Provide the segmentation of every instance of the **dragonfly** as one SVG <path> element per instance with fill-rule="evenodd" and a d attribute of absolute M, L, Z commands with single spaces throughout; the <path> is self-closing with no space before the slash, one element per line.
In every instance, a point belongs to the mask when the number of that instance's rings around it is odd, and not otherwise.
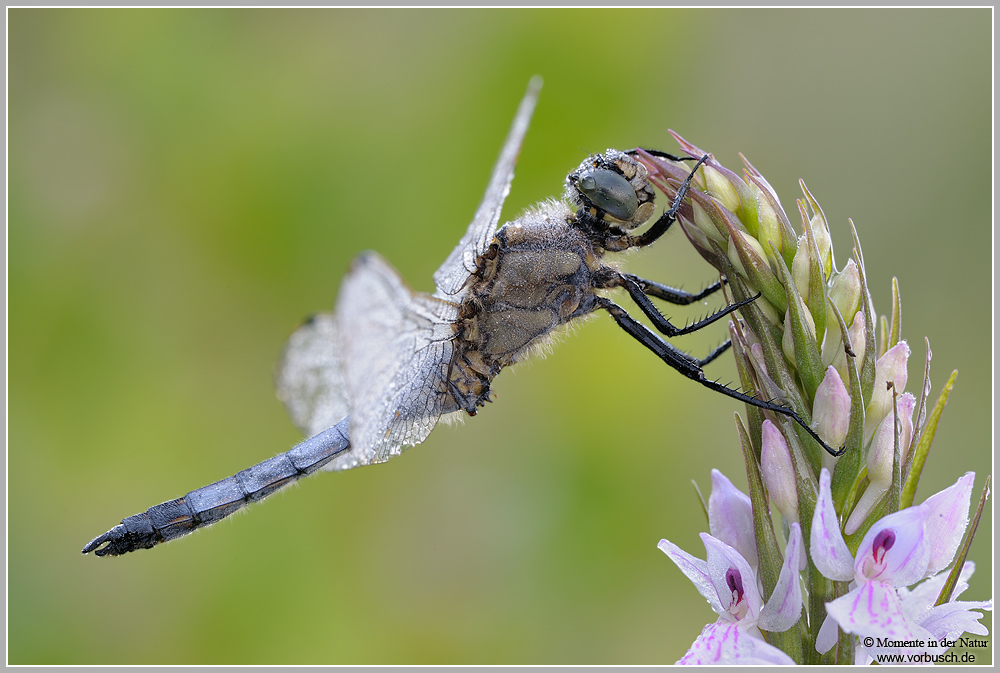
<path fill-rule="evenodd" d="M 656 153 L 672 160 L 696 162 L 667 209 L 641 235 L 633 232 L 654 217 L 656 196 L 643 165 L 631 153 L 612 150 L 588 157 L 566 177 L 564 198 L 542 202 L 498 229 L 502 207 L 512 183 L 515 165 L 537 101 L 541 82 L 535 77 L 521 101 L 482 200 L 466 233 L 434 275 L 435 294 L 413 292 L 390 264 L 374 251 L 357 256 L 342 282 L 334 311 L 316 314 L 290 336 L 277 368 L 276 388 L 293 421 L 308 439 L 287 451 L 229 477 L 132 516 L 88 543 L 81 551 L 109 557 L 153 547 L 220 520 L 319 469 L 336 471 L 384 462 L 423 442 L 441 419 L 460 413 L 472 416 L 490 399 L 490 384 L 501 370 L 529 357 L 560 327 L 599 310 L 607 311 L 620 327 L 675 370 L 707 387 L 744 402 L 794 419 L 825 447 L 821 440 L 790 408 L 743 393 L 706 377 L 702 369 L 730 347 L 728 340 L 702 359 L 683 353 L 599 291 L 623 288 L 660 334 L 670 338 L 701 330 L 757 298 L 751 296 L 684 327 L 675 326 L 652 304 L 651 297 L 677 305 L 692 304 L 722 289 L 722 280 L 695 294 L 625 273 L 605 263 L 605 255 L 651 245 L 671 227 L 699 166 L 708 159 Z"/>

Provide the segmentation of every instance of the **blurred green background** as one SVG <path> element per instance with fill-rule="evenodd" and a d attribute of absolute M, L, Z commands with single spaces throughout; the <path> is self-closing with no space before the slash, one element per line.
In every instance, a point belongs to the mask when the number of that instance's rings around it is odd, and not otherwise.
<path fill-rule="evenodd" d="M 778 190 L 794 224 L 798 177 L 804 178 L 831 221 L 838 265 L 850 256 L 849 216 L 859 228 L 877 310 L 888 312 L 892 275 L 901 283 L 911 381 L 919 381 L 925 334 L 934 349 L 934 395 L 953 368 L 961 371 L 918 494 L 919 500 L 975 469 L 979 489 L 991 465 L 991 15 L 989 10 L 780 11 L 440 10 L 13 10 L 9 11 L 8 658 L 16 664 L 373 663 L 673 663 L 715 614 L 655 544 L 665 536 L 700 557 L 704 521 L 690 482 L 708 492 L 712 466 L 746 487 L 732 415 L 740 406 L 679 377 L 600 315 L 575 329 L 547 357 L 505 372 L 494 384 L 498 402 L 461 426 L 439 427 L 423 445 L 386 465 L 311 478 L 242 516 L 163 547 L 112 560 L 82 557 L 80 547 L 121 519 L 285 450 L 300 439 L 272 392 L 272 367 L 287 336 L 306 314 L 332 306 L 340 278 L 357 251 L 376 248 L 422 291 L 470 221 L 527 80 L 538 73 L 546 80 L 504 217 L 561 191 L 563 176 L 588 152 L 644 145 L 672 151 L 671 127 L 734 168 L 742 151 Z M 714 278 L 678 231 L 627 261 L 628 270 L 691 290 Z M 992 518 L 986 515 L 971 555 L 980 565 L 965 599 L 990 598 Z M 726 337 L 723 327 L 675 343 L 702 354 Z M 711 310 L 703 306 L 669 313 L 685 322 Z M 736 370 L 726 357 L 711 373 L 732 381 Z"/>

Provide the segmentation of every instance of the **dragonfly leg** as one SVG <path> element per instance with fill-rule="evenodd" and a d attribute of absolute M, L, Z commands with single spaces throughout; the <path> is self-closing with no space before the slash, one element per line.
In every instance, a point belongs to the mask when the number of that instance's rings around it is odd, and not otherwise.
<path fill-rule="evenodd" d="M 598 297 L 598 307 L 608 311 L 620 327 L 682 375 L 701 384 L 710 389 L 750 405 L 788 417 L 797 423 L 832 456 L 843 455 L 844 449 L 834 450 L 825 443 L 794 410 L 786 406 L 752 396 L 705 377 L 702 366 L 706 361 L 711 361 L 727 348 L 728 344 L 718 349 L 703 360 L 699 360 L 681 351 L 658 336 L 633 318 L 621 307 L 606 298 Z"/>
<path fill-rule="evenodd" d="M 754 301 L 759 295 L 735 303 L 700 320 L 683 327 L 677 327 L 661 314 L 649 298 L 650 295 L 661 299 L 668 292 L 661 291 L 681 292 L 669 287 L 657 284 L 657 288 L 650 291 L 651 283 L 633 275 L 616 273 L 601 283 L 601 287 L 621 287 L 625 289 L 642 311 L 652 322 L 657 330 L 668 337 L 678 336 L 692 333 L 710 325 L 740 308 Z M 700 298 L 717 291 L 718 287 L 713 286 L 696 295 L 681 293 L 680 301 L 671 303 L 687 303 L 687 297 Z"/>
<path fill-rule="evenodd" d="M 705 298 L 720 290 L 725 283 L 725 279 L 714 283 L 698 293 L 691 293 L 627 273 L 621 273 L 622 277 L 631 281 L 637 285 L 643 294 L 660 299 L 676 305 L 689 305 Z"/>
<path fill-rule="evenodd" d="M 698 169 L 709 157 L 705 154 L 696 163 L 688 175 L 678 188 L 677 192 L 670 206 L 646 232 L 636 237 L 628 237 L 628 247 L 643 247 L 654 242 L 667 232 L 676 220 L 676 216 L 689 189 L 692 181 Z"/>

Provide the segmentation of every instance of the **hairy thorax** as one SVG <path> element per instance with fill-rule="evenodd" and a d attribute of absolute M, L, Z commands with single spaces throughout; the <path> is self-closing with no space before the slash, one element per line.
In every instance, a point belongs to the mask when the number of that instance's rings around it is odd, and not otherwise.
<path fill-rule="evenodd" d="M 488 400 L 490 382 L 502 368 L 516 362 L 554 330 L 575 318 L 593 311 L 595 304 L 592 279 L 601 266 L 600 256 L 584 234 L 570 225 L 572 213 L 564 203 L 549 203 L 502 227 L 481 260 L 461 307 L 449 376 L 449 388 L 459 407 L 472 414 Z"/>

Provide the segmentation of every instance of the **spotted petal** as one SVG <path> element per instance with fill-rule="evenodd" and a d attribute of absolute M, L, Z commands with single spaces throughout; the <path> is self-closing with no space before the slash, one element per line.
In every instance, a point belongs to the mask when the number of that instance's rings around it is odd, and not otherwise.
<path fill-rule="evenodd" d="M 882 638 L 898 641 L 933 641 L 933 635 L 926 629 L 907 620 L 900 601 L 893 587 L 887 583 L 875 581 L 867 581 L 844 596 L 826 604 L 827 612 L 838 624 L 843 631 L 865 637 Z M 879 647 L 876 639 L 874 646 L 865 648 L 870 652 L 885 653 L 918 653 L 924 650 L 916 648 Z"/>
<path fill-rule="evenodd" d="M 687 652 L 677 663 L 687 665 L 722 665 L 731 664 L 754 665 L 795 665 L 794 660 L 781 650 L 750 634 L 748 630 L 733 622 L 720 621 L 706 626 Z"/>

